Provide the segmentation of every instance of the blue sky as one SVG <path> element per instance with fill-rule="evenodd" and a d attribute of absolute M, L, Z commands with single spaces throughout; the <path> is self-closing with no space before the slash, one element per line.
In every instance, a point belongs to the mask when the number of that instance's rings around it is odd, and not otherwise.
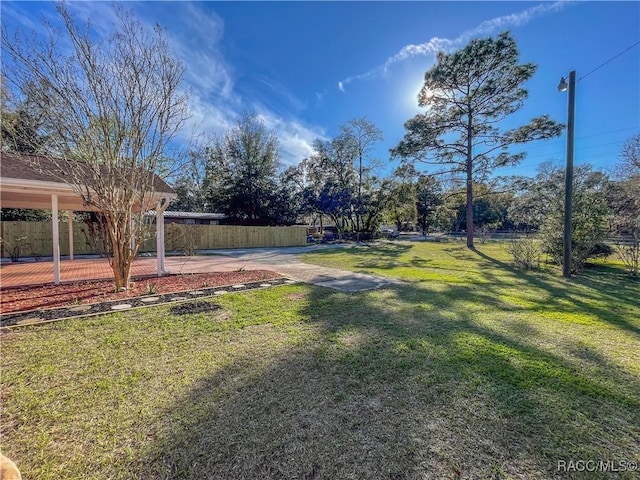
<path fill-rule="evenodd" d="M 420 111 L 416 98 L 425 71 L 432 66 L 437 48 L 456 50 L 472 38 L 494 35 L 509 29 L 518 43 L 522 61 L 537 63 L 539 71 L 527 85 L 530 95 L 525 107 L 504 125 L 507 129 L 538 115 L 547 114 L 557 121 L 566 122 L 567 97 L 555 89 L 561 76 L 575 69 L 579 80 L 576 90 L 576 164 L 589 163 L 604 170 L 615 164 L 622 142 L 640 130 L 640 45 L 633 48 L 593 73 L 589 72 L 640 40 L 640 2 L 171 2 L 125 2 L 145 25 L 158 23 L 166 29 L 174 51 L 186 66 L 185 87 L 191 91 L 191 118 L 181 137 L 188 138 L 194 129 L 208 133 L 223 133 L 244 110 L 255 111 L 279 137 L 284 164 L 294 164 L 310 154 L 314 138 L 330 138 L 337 133 L 339 125 L 353 118 L 365 116 L 382 130 L 385 137 L 374 153 L 390 174 L 396 164 L 389 162 L 389 150 L 404 136 L 403 122 Z M 41 18 L 54 15 L 51 2 L 14 2 L 2 0 L 2 28 L 19 27 L 30 31 L 39 26 Z M 522 147 L 529 155 L 520 166 L 499 170 L 500 175 L 531 175 L 544 160 L 565 161 L 565 136 Z M 108 33 L 112 24 L 111 2 L 70 2 L 70 9 L 80 20 L 89 17 L 100 35 Z"/>

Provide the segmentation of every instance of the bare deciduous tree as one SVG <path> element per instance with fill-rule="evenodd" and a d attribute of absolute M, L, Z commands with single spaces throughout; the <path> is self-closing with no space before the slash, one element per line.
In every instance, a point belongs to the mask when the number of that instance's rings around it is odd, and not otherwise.
<path fill-rule="evenodd" d="M 608 199 L 611 210 L 611 225 L 617 236 L 616 249 L 619 256 L 632 276 L 638 276 L 640 269 L 640 134 L 636 134 L 625 142 L 620 153 L 621 161 L 616 167 L 614 174 L 615 179 L 608 193 Z"/>
<path fill-rule="evenodd" d="M 114 273 L 116 289 L 128 288 L 131 264 L 143 239 L 144 212 L 155 206 L 151 204 L 156 178 L 155 173 L 164 168 L 170 143 L 187 118 L 187 97 L 179 88 L 185 68 L 171 53 L 166 37 L 158 25 L 151 33 L 128 11 L 114 7 L 117 20 L 112 35 L 104 41 L 97 41 L 89 25 L 80 27 L 62 2 L 56 5 L 63 26 L 59 31 L 49 24 L 44 25 L 45 35 L 28 38 L 20 32 L 11 37 L 2 31 L 3 61 L 8 76 L 18 90 L 27 91 L 31 101 L 37 103 L 46 120 L 44 127 L 48 142 L 37 152 L 48 155 L 56 165 L 57 175 L 72 186 L 87 204 L 101 212 L 112 249 L 111 263 Z"/>
<path fill-rule="evenodd" d="M 619 169 L 623 175 L 633 175 L 637 176 L 640 175 L 640 134 L 635 134 L 626 141 L 623 146 L 620 154 L 622 161 L 619 167 Z"/>

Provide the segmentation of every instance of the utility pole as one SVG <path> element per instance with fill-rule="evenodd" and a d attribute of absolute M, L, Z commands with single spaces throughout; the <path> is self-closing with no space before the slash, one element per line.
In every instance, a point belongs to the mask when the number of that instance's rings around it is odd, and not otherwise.
<path fill-rule="evenodd" d="M 565 180 L 564 230 L 563 235 L 563 277 L 567 278 L 571 278 L 572 240 L 572 211 L 573 189 L 573 172 L 574 150 L 575 112 L 575 83 L 576 71 L 569 72 L 568 86 L 564 77 L 563 77 L 558 88 L 559 91 L 564 91 L 568 89 L 568 107 L 566 165 Z"/>

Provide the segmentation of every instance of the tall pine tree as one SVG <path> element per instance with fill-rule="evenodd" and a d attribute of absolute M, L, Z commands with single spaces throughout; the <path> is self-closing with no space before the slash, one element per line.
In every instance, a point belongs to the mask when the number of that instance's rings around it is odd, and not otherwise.
<path fill-rule="evenodd" d="M 473 249 L 473 181 L 482 181 L 496 168 L 517 164 L 524 158 L 525 153 L 514 153 L 509 150 L 509 146 L 559 136 L 563 126 L 544 116 L 534 118 L 527 124 L 510 130 L 500 130 L 499 123 L 522 107 L 529 93 L 522 86 L 536 72 L 536 65 L 529 63 L 520 64 L 516 43 L 507 31 L 496 38 L 476 39 L 463 48 L 450 54 L 442 52 L 438 53 L 435 66 L 426 72 L 423 86 L 419 95 L 419 106 L 428 108 L 426 112 L 417 115 L 405 123 L 406 132 L 403 139 L 391 153 L 411 163 L 419 161 L 429 164 L 447 165 L 445 171 L 463 175 L 466 186 L 466 218 L 467 246 Z"/>

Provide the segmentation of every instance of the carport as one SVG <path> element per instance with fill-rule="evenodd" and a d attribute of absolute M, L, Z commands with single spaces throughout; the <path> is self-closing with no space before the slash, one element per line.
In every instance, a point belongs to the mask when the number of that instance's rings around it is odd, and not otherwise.
<path fill-rule="evenodd" d="M 73 212 L 97 211 L 91 206 L 86 204 L 70 183 L 63 182 L 54 174 L 55 164 L 51 159 L 46 157 L 8 152 L 0 152 L 0 208 L 40 209 L 51 210 L 52 214 L 53 262 L 53 280 L 56 285 L 60 283 L 59 211 L 68 211 L 69 248 L 71 261 L 73 259 Z M 156 217 L 156 241 L 157 253 L 156 272 L 159 277 L 165 274 L 164 221 L 163 213 L 168 206 L 171 199 L 176 198 L 175 192 L 160 178 L 154 175 L 154 190 L 147 202 L 148 205 L 155 205 Z"/>

